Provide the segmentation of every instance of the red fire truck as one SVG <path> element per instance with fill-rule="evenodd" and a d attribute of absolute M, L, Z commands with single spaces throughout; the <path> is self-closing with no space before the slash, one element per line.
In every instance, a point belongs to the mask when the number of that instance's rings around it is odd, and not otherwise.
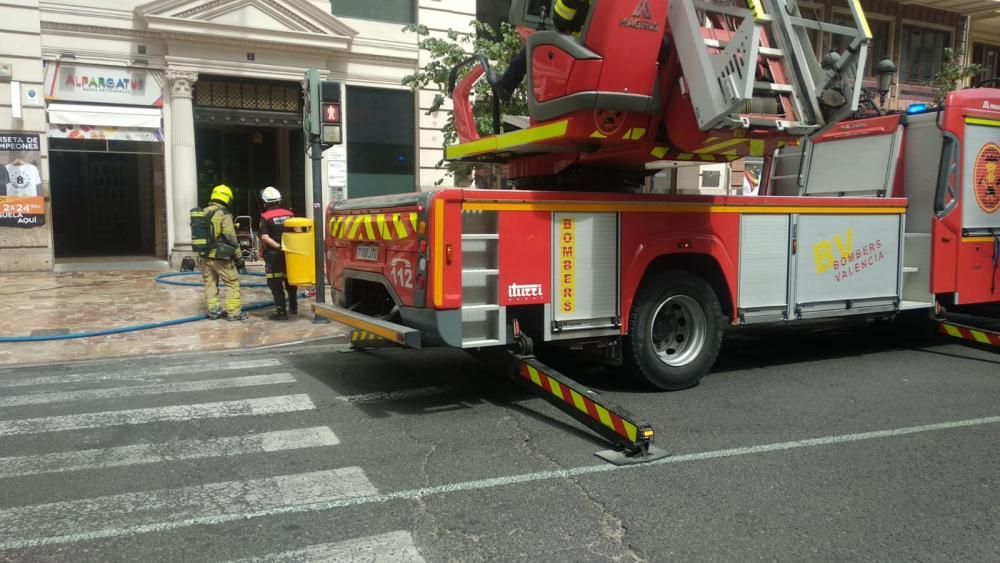
<path fill-rule="evenodd" d="M 716 361 L 726 327 L 860 316 L 893 316 L 906 311 L 937 311 L 1000 303 L 1000 89 L 972 88 L 951 93 L 938 109 L 855 119 L 869 31 L 857 1 L 848 2 L 857 26 L 829 28 L 847 37 L 848 50 L 815 60 L 805 31 L 816 25 L 783 0 L 751 1 L 748 8 L 688 0 L 641 0 L 636 4 L 597 0 L 579 37 L 538 30 L 527 39 L 530 128 L 480 138 L 468 102 L 469 91 L 489 63 L 482 60 L 453 90 L 460 143 L 447 149 L 449 159 L 507 163 L 517 190 L 452 189 L 336 202 L 327 212 L 326 261 L 335 303 L 316 305 L 316 313 L 356 328 L 354 339 L 377 338 L 413 348 L 434 345 L 490 351 L 515 350 L 512 369 L 545 398 L 627 450 L 615 462 L 650 459 L 652 428 L 530 357 L 533 342 L 596 351 L 641 381 L 669 391 L 694 386 Z M 653 161 L 722 162 L 747 156 L 764 156 L 766 164 L 757 196 L 721 196 L 633 193 Z M 515 1 L 511 16 L 520 24 L 531 24 L 527 4 Z"/>

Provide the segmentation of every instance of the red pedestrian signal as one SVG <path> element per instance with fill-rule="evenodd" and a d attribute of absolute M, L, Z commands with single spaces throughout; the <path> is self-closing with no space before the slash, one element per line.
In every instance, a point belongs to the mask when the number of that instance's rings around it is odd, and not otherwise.
<path fill-rule="evenodd" d="M 340 103 L 324 103 L 322 108 L 323 122 L 329 124 L 339 124 L 341 121 Z"/>

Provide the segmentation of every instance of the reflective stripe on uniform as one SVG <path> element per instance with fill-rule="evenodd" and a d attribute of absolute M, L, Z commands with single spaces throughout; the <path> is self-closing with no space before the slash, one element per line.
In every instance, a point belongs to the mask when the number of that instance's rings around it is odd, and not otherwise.
<path fill-rule="evenodd" d="M 558 0 L 555 5 L 554 10 L 560 17 L 566 20 L 572 20 L 576 16 L 577 10 L 569 7 L 564 4 L 563 0 Z"/>

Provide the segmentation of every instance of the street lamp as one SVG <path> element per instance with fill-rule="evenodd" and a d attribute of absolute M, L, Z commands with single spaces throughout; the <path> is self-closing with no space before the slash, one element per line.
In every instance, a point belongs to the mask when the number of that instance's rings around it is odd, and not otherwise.
<path fill-rule="evenodd" d="M 877 77 L 878 83 L 878 90 L 880 97 L 880 106 L 884 105 L 886 97 L 890 89 L 893 77 L 897 70 L 896 66 L 890 58 L 884 58 L 876 64 L 874 71 Z"/>

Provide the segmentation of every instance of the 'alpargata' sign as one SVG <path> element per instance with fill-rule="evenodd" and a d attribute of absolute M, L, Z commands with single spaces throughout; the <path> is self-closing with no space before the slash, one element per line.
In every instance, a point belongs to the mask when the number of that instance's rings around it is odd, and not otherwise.
<path fill-rule="evenodd" d="M 145 106 L 160 106 L 162 102 L 162 90 L 152 71 L 144 69 L 67 64 L 59 62 L 47 64 L 45 80 L 45 98 L 51 101 L 80 102 Z"/>

